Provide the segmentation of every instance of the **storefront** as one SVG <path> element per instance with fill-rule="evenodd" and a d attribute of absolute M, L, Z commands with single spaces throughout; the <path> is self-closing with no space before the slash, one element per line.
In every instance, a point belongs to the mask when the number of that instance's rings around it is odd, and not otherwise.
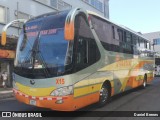
<path fill-rule="evenodd" d="M 4 46 L 0 45 L 0 87 L 4 87 L 3 83 L 4 79 L 3 81 L 3 76 L 2 74 L 6 73 L 7 75 L 7 80 L 5 82 L 5 86 L 8 87 L 12 87 L 12 76 L 14 61 L 15 55 L 15 51 L 17 42 L 17 38 L 13 37 L 15 38 L 11 37 L 7 37 L 7 44 Z M 1 36 L 0 38 L 1 40 Z"/>
<path fill-rule="evenodd" d="M 2 75 L 5 71 L 7 74 L 7 80 L 5 81 L 6 87 L 12 87 L 12 78 L 13 64 L 13 59 L 5 59 L 1 58 L 0 61 L 0 77 L 1 75 L 0 80 L 0 87 L 3 87 L 2 82 L 3 84 L 3 80 Z"/>

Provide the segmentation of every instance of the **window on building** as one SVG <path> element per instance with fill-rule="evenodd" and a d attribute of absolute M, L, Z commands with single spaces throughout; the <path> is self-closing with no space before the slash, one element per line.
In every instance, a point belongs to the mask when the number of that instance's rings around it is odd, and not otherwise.
<path fill-rule="evenodd" d="M 81 0 L 88 3 L 89 3 L 89 0 Z"/>
<path fill-rule="evenodd" d="M 101 2 L 99 2 L 98 6 L 99 10 L 103 12 L 103 3 Z"/>
<path fill-rule="evenodd" d="M 155 45 L 160 45 L 160 38 L 156 38 L 158 39 L 153 39 L 154 46 Z"/>
<path fill-rule="evenodd" d="M 50 0 L 50 5 L 53 7 L 57 8 L 59 10 L 64 10 L 71 9 L 73 7 L 71 5 L 61 0 Z"/>
<path fill-rule="evenodd" d="M 58 5 L 57 7 L 58 3 L 58 0 L 50 0 L 50 5 L 53 7 L 58 8 Z"/>
<path fill-rule="evenodd" d="M 15 10 L 17 11 L 15 11 L 16 15 L 15 13 L 15 19 L 27 19 L 27 20 L 31 18 L 32 16 L 33 18 L 33 16 L 23 12 Z M 23 24 L 18 24 L 20 23 L 12 25 L 19 28 L 22 28 Z"/>
<path fill-rule="evenodd" d="M 95 6 L 95 0 L 91 0 L 90 3 L 92 6 Z"/>
<path fill-rule="evenodd" d="M 32 17 L 32 16 L 26 13 L 25 13 L 18 11 L 17 13 L 18 19 L 28 19 Z"/>
<path fill-rule="evenodd" d="M 0 23 L 5 23 L 6 21 L 5 8 L 5 7 L 0 6 Z"/>
<path fill-rule="evenodd" d="M 35 0 L 44 4 L 47 4 L 48 2 L 48 0 Z"/>
<path fill-rule="evenodd" d="M 103 0 L 81 0 L 89 4 L 98 10 L 102 12 L 104 12 L 104 6 L 103 8 L 104 4 Z"/>

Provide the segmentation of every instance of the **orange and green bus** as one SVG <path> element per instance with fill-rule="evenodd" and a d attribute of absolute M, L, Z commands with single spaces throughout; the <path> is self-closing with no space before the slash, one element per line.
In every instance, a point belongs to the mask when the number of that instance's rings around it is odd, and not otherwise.
<path fill-rule="evenodd" d="M 28 20 L 17 20 L 10 23 L 3 29 L 2 38 L 2 44 L 5 45 L 6 41 L 6 31 L 9 26 L 10 25 L 15 22 L 24 22 L 23 27 L 18 42 L 16 52 L 16 56 L 14 64 L 13 83 L 13 89 L 15 97 L 18 101 L 28 104 L 60 111 L 73 111 L 94 103 L 97 103 L 101 106 L 105 105 L 109 100 L 110 97 L 123 92 L 127 90 L 142 86 L 144 87 L 153 80 L 153 75 L 154 53 L 151 49 L 151 42 L 145 38 L 140 34 L 133 31 L 123 26 L 120 26 L 92 12 L 86 11 L 80 8 L 77 8 L 65 11 L 48 13 Z"/>

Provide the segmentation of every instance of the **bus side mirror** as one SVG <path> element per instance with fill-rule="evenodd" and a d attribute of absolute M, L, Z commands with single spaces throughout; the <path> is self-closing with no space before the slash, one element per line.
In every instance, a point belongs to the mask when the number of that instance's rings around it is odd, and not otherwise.
<path fill-rule="evenodd" d="M 75 35 L 74 30 L 74 22 L 69 22 L 71 23 L 66 22 L 65 25 L 64 36 L 65 40 L 74 40 L 74 33 Z"/>
<path fill-rule="evenodd" d="M 1 43 L 1 45 L 5 46 L 6 44 L 6 36 L 7 38 L 6 32 L 8 28 L 12 25 L 16 23 L 23 23 L 23 24 L 28 20 L 24 19 L 16 19 L 18 20 L 14 20 L 4 26 L 2 30 Z"/>
<path fill-rule="evenodd" d="M 1 45 L 5 46 L 6 44 L 6 32 L 4 31 L 2 32 L 1 41 Z"/>

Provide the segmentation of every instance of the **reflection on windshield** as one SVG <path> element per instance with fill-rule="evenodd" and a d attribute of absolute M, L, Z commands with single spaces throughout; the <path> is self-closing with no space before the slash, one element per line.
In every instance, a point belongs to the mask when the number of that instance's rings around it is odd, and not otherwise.
<path fill-rule="evenodd" d="M 24 26 L 24 27 L 19 38 L 15 63 L 16 72 L 20 74 L 18 68 L 23 68 L 28 70 L 32 70 L 31 73 L 33 73 L 38 70 L 38 71 L 43 70 L 45 75 L 47 74 L 54 73 L 56 74 L 65 72 L 66 63 L 67 64 L 71 64 L 67 61 L 72 61 L 70 60 L 66 60 L 66 58 L 71 58 L 71 57 L 67 55 L 68 47 L 70 43 L 68 41 L 64 40 L 64 28 L 65 20 L 67 13 L 63 13 L 55 15 L 51 15 L 28 21 Z"/>
<path fill-rule="evenodd" d="M 39 50 L 42 54 L 44 58 L 44 60 L 47 64 L 48 68 L 49 67 L 64 66 L 65 64 L 65 59 L 67 50 L 68 42 L 69 41 L 63 40 L 64 38 L 64 29 L 60 29 L 56 30 L 58 31 L 55 37 L 55 35 L 47 35 L 47 38 L 45 35 L 40 38 Z"/>

